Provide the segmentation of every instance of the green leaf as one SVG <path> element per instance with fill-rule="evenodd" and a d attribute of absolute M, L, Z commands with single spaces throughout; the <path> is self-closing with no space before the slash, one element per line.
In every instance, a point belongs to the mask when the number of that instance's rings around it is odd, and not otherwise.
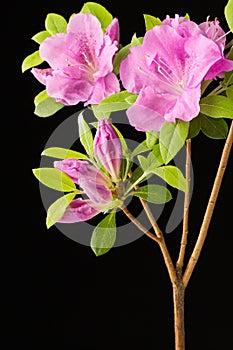
<path fill-rule="evenodd" d="M 72 192 L 74 193 L 69 193 L 55 201 L 48 209 L 47 213 L 46 224 L 47 228 L 49 228 L 53 225 L 59 220 L 60 220 L 64 213 L 66 209 L 71 202 L 74 198 L 76 194 L 76 193 Z"/>
<path fill-rule="evenodd" d="M 68 192 L 76 190 L 76 187 L 74 183 L 70 177 L 66 174 L 60 170 L 55 168 L 39 168 L 37 169 L 33 169 L 33 173 L 38 180 L 45 185 L 53 189 L 64 192 Z"/>
<path fill-rule="evenodd" d="M 228 118 L 233 119 L 233 102 L 230 98 L 223 96 L 209 96 L 202 98 L 200 101 L 200 109 L 201 113 L 213 118 Z"/>
<path fill-rule="evenodd" d="M 203 115 L 201 118 L 201 129 L 202 131 L 207 137 L 215 139 L 225 139 L 227 136 L 228 130 L 228 126 L 225 120 L 223 119 L 216 119 L 208 117 L 207 117 Z"/>
<path fill-rule="evenodd" d="M 101 24 L 101 26 L 104 32 L 113 19 L 112 15 L 101 5 L 97 3 L 93 2 L 88 2 L 84 4 L 80 12 L 81 13 L 89 13 L 97 17 Z"/>
<path fill-rule="evenodd" d="M 188 20 L 190 20 L 190 16 L 187 12 L 186 15 L 184 17 Z"/>
<path fill-rule="evenodd" d="M 189 123 L 181 120 L 179 120 L 175 123 L 169 122 L 165 122 L 162 127 L 160 131 L 159 137 L 160 151 L 165 164 L 168 164 L 170 160 L 172 160 L 178 152 L 183 146 L 188 135 L 189 125 Z"/>
<path fill-rule="evenodd" d="M 93 158 L 94 152 L 94 142 L 92 132 L 89 126 L 85 120 L 84 121 L 83 113 L 80 113 L 78 119 L 79 133 L 80 137 L 80 141 L 87 153 L 91 158 Z"/>
<path fill-rule="evenodd" d="M 130 52 L 130 47 L 133 45 L 129 44 L 120 49 L 115 55 L 115 56 L 113 64 L 113 72 L 117 75 L 119 74 L 120 70 L 120 66 L 122 61 L 127 57 Z"/>
<path fill-rule="evenodd" d="M 133 184 L 140 178 L 141 178 L 144 172 L 141 167 L 137 167 L 133 172 L 130 178 L 129 179 L 130 183 Z M 145 176 L 138 184 L 142 182 L 146 179 L 146 174 Z"/>
<path fill-rule="evenodd" d="M 121 110 L 123 110 L 127 109 L 130 105 L 127 101 L 126 98 L 127 98 L 134 95 L 125 90 L 115 94 L 113 94 L 109 96 L 103 100 L 101 102 L 96 108 L 96 109 L 99 114 L 102 113 L 109 113 Z"/>
<path fill-rule="evenodd" d="M 188 137 L 186 138 L 191 138 L 189 139 L 196 137 L 199 133 L 201 129 L 200 115 L 196 117 L 191 120 L 189 124 L 189 130 Z"/>
<path fill-rule="evenodd" d="M 68 149 L 56 147 L 52 147 L 44 150 L 41 155 L 47 156 L 60 159 L 67 159 L 71 158 L 80 159 L 87 159 L 89 158 L 85 155 L 79 152 L 78 152 Z"/>
<path fill-rule="evenodd" d="M 62 108 L 65 106 L 61 103 L 56 101 L 54 98 L 50 97 L 44 91 L 37 95 L 37 96 L 34 101 L 35 105 L 35 110 L 34 112 L 37 116 L 42 117 L 48 117 L 54 114 Z"/>
<path fill-rule="evenodd" d="M 125 98 L 125 101 L 129 103 L 131 105 L 135 103 L 138 97 L 138 95 L 137 94 L 133 94 Z"/>
<path fill-rule="evenodd" d="M 98 110 L 99 105 L 97 104 L 92 104 L 91 106 L 93 113 L 98 120 L 106 118 L 110 118 L 109 117 L 111 113 L 110 112 L 104 113 Z"/>
<path fill-rule="evenodd" d="M 227 97 L 233 101 L 233 85 L 229 87 L 228 87 L 226 91 L 226 93 Z"/>
<path fill-rule="evenodd" d="M 144 156 L 140 155 L 138 155 L 138 158 L 137 156 L 140 165 L 142 169 L 146 172 L 148 169 L 150 165 L 149 161 Z"/>
<path fill-rule="evenodd" d="M 150 168 L 153 167 L 157 167 L 163 164 L 164 163 L 163 159 L 161 155 L 160 149 L 160 145 L 158 144 L 156 144 L 153 148 L 151 152 L 149 154 L 147 158 L 150 164 Z"/>
<path fill-rule="evenodd" d="M 143 39 L 144 39 L 143 37 L 139 37 L 139 39 L 136 35 L 136 33 L 135 33 L 132 38 L 131 41 L 131 47 L 134 46 L 138 46 L 142 45 Z"/>
<path fill-rule="evenodd" d="M 159 141 L 159 132 L 155 130 L 151 130 L 153 131 L 147 131 L 146 134 L 146 144 L 148 148 L 148 149 L 152 149 L 155 144 Z"/>
<path fill-rule="evenodd" d="M 29 69 L 33 67 L 37 66 L 43 62 L 44 60 L 40 58 L 39 50 L 36 51 L 25 58 L 22 64 L 22 68 L 21 66 L 22 72 L 24 72 Z"/>
<path fill-rule="evenodd" d="M 144 18 L 145 22 L 146 30 L 147 31 L 153 28 L 157 25 L 161 25 L 162 23 L 162 21 L 160 19 L 150 15 L 144 14 Z"/>
<path fill-rule="evenodd" d="M 67 23 L 67 22 L 63 16 L 53 13 L 51 13 L 47 15 L 45 22 L 45 27 L 48 33 L 52 35 L 59 33 L 66 33 Z"/>
<path fill-rule="evenodd" d="M 149 150 L 146 143 L 146 140 L 145 140 L 139 144 L 132 152 L 131 155 L 131 159 L 132 159 L 139 154 L 146 152 L 150 151 Z"/>
<path fill-rule="evenodd" d="M 233 32 L 233 0 L 229 0 L 227 4 L 224 9 L 224 12 L 226 20 L 231 31 Z"/>
<path fill-rule="evenodd" d="M 150 202 L 156 204 L 162 204 L 167 202 L 171 200 L 172 198 L 170 191 L 166 188 L 166 187 L 154 184 L 148 184 L 150 185 L 143 186 L 141 187 L 137 190 L 133 192 L 133 195 L 138 197 L 142 198 L 148 202 Z"/>
<path fill-rule="evenodd" d="M 174 166 L 165 166 L 157 168 L 156 168 L 151 171 L 153 173 L 157 175 L 163 179 L 166 182 L 173 187 L 185 192 L 187 191 L 187 182 L 179 168 L 178 168 Z"/>
<path fill-rule="evenodd" d="M 115 213 L 110 213 L 97 225 L 93 232 L 91 240 L 91 247 L 97 257 L 104 254 L 110 250 L 113 246 L 115 242 L 116 238 L 116 220 Z"/>
<path fill-rule="evenodd" d="M 33 39 L 36 43 L 41 44 L 44 40 L 50 36 L 52 35 L 47 31 L 45 30 L 43 31 L 42 31 L 36 34 L 32 37 L 32 41 Z"/>
<path fill-rule="evenodd" d="M 124 137 L 120 131 L 116 126 L 112 124 L 112 126 L 116 132 L 120 140 L 122 147 L 122 151 L 123 155 L 126 155 L 128 152 L 128 147 Z"/>

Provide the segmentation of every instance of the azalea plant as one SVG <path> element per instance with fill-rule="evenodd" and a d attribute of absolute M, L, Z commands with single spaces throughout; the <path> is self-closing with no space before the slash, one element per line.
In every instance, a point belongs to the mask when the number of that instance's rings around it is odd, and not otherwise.
<path fill-rule="evenodd" d="M 168 15 L 162 20 L 151 15 L 144 15 L 146 31 L 144 37 L 138 37 L 134 34 L 130 43 L 124 47 L 120 43 L 119 22 L 100 4 L 91 2 L 85 3 L 79 13 L 72 14 L 68 21 L 60 15 L 52 13 L 47 16 L 44 30 L 33 36 L 33 40 L 39 44 L 39 50 L 25 58 L 22 65 L 23 72 L 30 69 L 35 78 L 46 88 L 35 97 L 35 114 L 41 117 L 49 117 L 65 106 L 83 105 L 84 111 L 78 114 L 78 129 L 84 153 L 55 146 L 45 149 L 41 155 L 57 159 L 51 168 L 34 168 L 33 173 L 41 183 L 64 194 L 47 209 L 47 228 L 59 222 L 66 224 L 87 221 L 95 217 L 100 219 L 93 232 L 90 245 L 97 256 L 107 253 L 114 245 L 117 233 L 116 220 L 117 211 L 121 210 L 136 227 L 156 243 L 160 247 L 173 289 L 175 342 L 175 350 L 185 350 L 184 294 L 197 262 L 205 240 L 232 145 L 233 126 L 228 123 L 233 117 L 233 54 L 231 34 L 233 30 L 233 1 L 229 0 L 224 9 L 225 18 L 230 30 L 226 34 L 217 19 L 208 19 L 202 23 L 195 23 L 189 15 L 172 17 Z M 184 260 L 188 234 L 191 170 L 191 141 L 201 132 L 213 139 L 226 139 L 219 166 L 196 244 L 186 266 Z M 167 247 L 165 235 L 158 225 L 148 203 L 163 204 L 173 199 L 169 186 L 184 193 L 183 227 L 179 255 L 174 264 Z M 128 123 L 144 136 L 144 140 L 134 149 L 130 149 L 122 132 L 112 122 L 111 113 L 125 109 Z M 153 229 L 149 230 L 127 209 L 127 202 L 134 197 L 138 198 Z M 174 158 L 184 146 L 186 150 L 185 175 L 173 162 Z M 85 119 L 85 108 L 93 112 L 93 122 L 89 125 Z M 166 185 L 146 183 L 152 177 L 156 183 L 158 176 Z M 44 67 L 34 68 L 43 63 Z"/>

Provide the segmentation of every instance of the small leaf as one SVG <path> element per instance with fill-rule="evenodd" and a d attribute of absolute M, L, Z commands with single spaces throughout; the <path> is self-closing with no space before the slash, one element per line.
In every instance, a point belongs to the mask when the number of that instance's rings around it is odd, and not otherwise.
<path fill-rule="evenodd" d="M 157 168 L 156 168 L 151 171 L 153 173 L 157 175 L 163 179 L 166 182 L 173 187 L 185 192 L 187 191 L 187 182 L 179 168 L 178 168 L 174 166 L 165 166 Z"/>
<path fill-rule="evenodd" d="M 144 18 L 145 22 L 146 30 L 147 31 L 154 28 L 157 25 L 161 25 L 162 23 L 162 21 L 160 19 L 150 15 L 144 14 Z"/>
<path fill-rule="evenodd" d="M 127 109 L 130 105 L 126 100 L 127 97 L 134 95 L 126 91 L 121 91 L 121 92 L 114 94 L 113 94 L 109 96 L 103 100 L 101 102 L 96 108 L 96 110 L 98 114 L 105 113 L 109 113 L 113 112 Z"/>
<path fill-rule="evenodd" d="M 233 0 L 229 0 L 227 4 L 224 9 L 224 12 L 226 20 L 231 31 L 233 32 Z"/>
<path fill-rule="evenodd" d="M 93 158 L 94 152 L 94 142 L 92 132 L 89 126 L 85 120 L 84 121 L 83 113 L 80 113 L 78 117 L 78 123 L 79 129 L 80 141 L 88 155 L 92 158 Z"/>
<path fill-rule="evenodd" d="M 136 33 L 135 33 L 132 38 L 131 41 L 131 47 L 134 46 L 138 46 L 142 45 L 143 39 L 144 39 L 143 37 L 139 37 L 139 39 L 136 35 Z"/>
<path fill-rule="evenodd" d="M 47 94 L 46 90 L 41 91 L 36 97 L 35 95 L 34 102 L 34 103 L 36 107 L 42 102 L 48 98 L 49 98 L 48 94 Z"/>
<path fill-rule="evenodd" d="M 80 12 L 81 13 L 89 13 L 95 16 L 100 21 L 101 25 L 102 28 L 104 32 L 113 19 L 112 15 L 101 5 L 97 3 L 93 2 L 88 2 L 84 4 Z"/>
<path fill-rule="evenodd" d="M 148 149 L 152 149 L 155 144 L 159 141 L 159 132 L 155 130 L 151 130 L 153 131 L 147 131 L 146 134 L 146 142 Z"/>
<path fill-rule="evenodd" d="M 138 189 L 139 190 L 134 191 L 133 195 L 138 197 L 142 198 L 148 202 L 156 204 L 162 204 L 167 202 L 171 200 L 172 198 L 170 191 L 166 188 L 166 187 L 154 184 L 148 184 L 150 185 L 143 186 Z"/>
<path fill-rule="evenodd" d="M 53 98 L 48 96 L 45 92 L 42 92 L 40 96 L 36 98 L 34 102 L 36 107 L 34 112 L 37 116 L 42 117 L 48 117 L 54 114 L 62 108 L 65 106 L 62 103 L 58 102 Z"/>
<path fill-rule="evenodd" d="M 45 22 L 45 27 L 48 33 L 52 35 L 59 33 L 66 33 L 67 23 L 67 22 L 63 16 L 53 13 L 51 13 L 47 15 Z"/>
<path fill-rule="evenodd" d="M 140 155 L 138 155 L 138 158 L 137 156 L 140 165 L 142 169 L 146 172 L 148 169 L 150 165 L 149 161 L 144 156 Z"/>
<path fill-rule="evenodd" d="M 128 153 L 128 147 L 124 137 L 120 131 L 116 126 L 112 124 L 112 126 L 116 132 L 120 140 L 122 148 L 122 152 L 124 156 L 125 155 Z"/>
<path fill-rule="evenodd" d="M 199 133 L 201 129 L 200 115 L 196 117 L 191 120 L 189 124 L 189 130 L 188 137 L 186 138 L 191 138 L 189 139 L 196 137 Z"/>
<path fill-rule="evenodd" d="M 144 172 L 141 167 L 137 167 L 133 172 L 130 178 L 129 179 L 130 183 L 133 184 L 140 178 L 141 178 Z M 146 177 L 146 176 L 145 174 L 145 178 L 142 179 L 138 184 L 144 181 L 145 181 Z"/>
<path fill-rule="evenodd" d="M 79 152 L 78 152 L 68 149 L 56 147 L 52 147 L 44 150 L 41 155 L 47 156 L 60 159 L 67 159 L 71 158 L 80 159 L 87 159 L 89 158 L 85 155 Z"/>
<path fill-rule="evenodd" d="M 229 87 L 228 87 L 226 91 L 226 93 L 227 97 L 233 101 L 233 85 Z M 233 73 L 232 74 L 233 76 Z"/>
<path fill-rule="evenodd" d="M 76 190 L 76 187 L 74 183 L 70 177 L 59 169 L 51 168 L 40 168 L 36 169 L 33 169 L 33 173 L 38 180 L 45 185 L 53 189 L 64 192 L 68 192 Z"/>
<path fill-rule="evenodd" d="M 133 94 L 131 95 L 126 98 L 125 97 L 125 101 L 129 103 L 131 105 L 135 103 L 138 97 L 138 95 L 137 94 Z"/>
<path fill-rule="evenodd" d="M 32 37 L 32 41 L 33 39 L 36 43 L 41 44 L 44 40 L 50 36 L 52 35 L 47 31 L 45 30 L 43 31 L 42 31 L 36 34 Z"/>
<path fill-rule="evenodd" d="M 130 52 L 130 47 L 133 45 L 129 44 L 120 49 L 115 55 L 113 63 L 113 72 L 117 75 L 119 74 L 120 70 L 120 66 L 122 61 L 127 57 Z"/>
<path fill-rule="evenodd" d="M 99 105 L 97 104 L 92 104 L 91 106 L 93 113 L 96 118 L 96 119 L 101 120 L 99 119 L 109 118 L 110 114 L 111 114 L 110 112 L 104 113 L 100 111 L 99 113 L 98 108 Z"/>
<path fill-rule="evenodd" d="M 22 64 L 22 68 L 21 66 L 22 72 L 24 72 L 29 69 L 33 67 L 37 66 L 43 62 L 44 60 L 40 58 L 39 50 L 36 51 L 25 58 Z"/>
<path fill-rule="evenodd" d="M 169 122 L 165 122 L 162 127 L 160 131 L 159 137 L 160 151 L 165 164 L 168 164 L 170 160 L 172 160 L 178 152 L 183 146 L 188 135 L 189 125 L 189 123 L 181 120 L 179 120 L 175 123 Z"/>
<path fill-rule="evenodd" d="M 116 220 L 115 213 L 111 213 L 106 216 L 96 227 L 93 232 L 91 240 L 91 247 L 97 257 L 104 254 L 108 252 L 113 246 L 115 242 L 116 238 Z"/>
<path fill-rule="evenodd" d="M 201 99 L 200 104 L 200 109 L 201 113 L 213 118 L 228 118 L 233 119 L 233 102 L 230 98 L 223 96 L 209 96 Z"/>
<path fill-rule="evenodd" d="M 48 209 L 47 213 L 46 224 L 47 228 L 49 228 L 53 225 L 59 220 L 60 220 L 64 213 L 66 209 L 71 202 L 74 198 L 76 194 L 76 193 L 72 192 L 74 193 L 69 193 L 55 201 Z"/>
<path fill-rule="evenodd" d="M 139 154 L 146 152 L 150 151 L 149 150 L 146 143 L 146 140 L 145 140 L 139 144 L 132 152 L 131 155 L 131 159 L 132 159 Z"/>
<path fill-rule="evenodd" d="M 227 136 L 228 130 L 228 126 L 225 120 L 223 119 L 216 119 L 208 117 L 207 117 L 203 115 L 201 118 L 201 129 L 202 131 L 207 137 L 215 139 L 225 139 Z"/>
<path fill-rule="evenodd" d="M 159 144 L 156 144 L 153 148 L 151 152 L 149 154 L 147 158 L 148 161 L 150 165 L 149 166 L 149 170 L 152 166 L 152 168 L 157 167 L 163 164 L 164 162 L 160 152 L 160 148 Z"/>

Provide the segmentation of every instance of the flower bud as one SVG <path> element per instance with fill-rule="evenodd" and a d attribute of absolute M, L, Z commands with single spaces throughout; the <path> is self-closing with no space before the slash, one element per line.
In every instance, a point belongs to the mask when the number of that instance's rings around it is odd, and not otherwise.
<path fill-rule="evenodd" d="M 109 173 L 111 176 L 113 181 L 117 181 L 119 179 L 121 162 L 122 162 L 122 148 L 120 140 L 110 121 L 106 118 L 99 121 L 98 126 L 94 141 L 94 154 L 100 161 Z"/>

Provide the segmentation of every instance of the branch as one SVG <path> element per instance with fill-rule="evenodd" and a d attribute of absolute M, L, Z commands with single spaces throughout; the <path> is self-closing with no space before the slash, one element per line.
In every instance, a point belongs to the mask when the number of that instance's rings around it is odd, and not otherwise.
<path fill-rule="evenodd" d="M 219 191 L 224 173 L 226 168 L 232 145 L 233 141 L 233 120 L 230 128 L 223 150 L 220 162 L 211 193 L 202 224 L 199 235 L 186 269 L 184 273 L 183 280 L 184 286 L 186 287 L 197 262 L 205 240 L 207 233 L 216 202 Z"/>
<path fill-rule="evenodd" d="M 186 142 L 186 155 L 185 176 L 188 184 L 188 188 L 184 198 L 184 209 L 183 224 L 183 228 L 181 242 L 179 255 L 176 266 L 177 272 L 181 275 L 184 262 L 184 259 L 187 242 L 188 230 L 188 223 L 189 211 L 190 191 L 190 185 L 191 177 L 190 173 L 191 157 L 191 139 L 187 139 Z"/>

